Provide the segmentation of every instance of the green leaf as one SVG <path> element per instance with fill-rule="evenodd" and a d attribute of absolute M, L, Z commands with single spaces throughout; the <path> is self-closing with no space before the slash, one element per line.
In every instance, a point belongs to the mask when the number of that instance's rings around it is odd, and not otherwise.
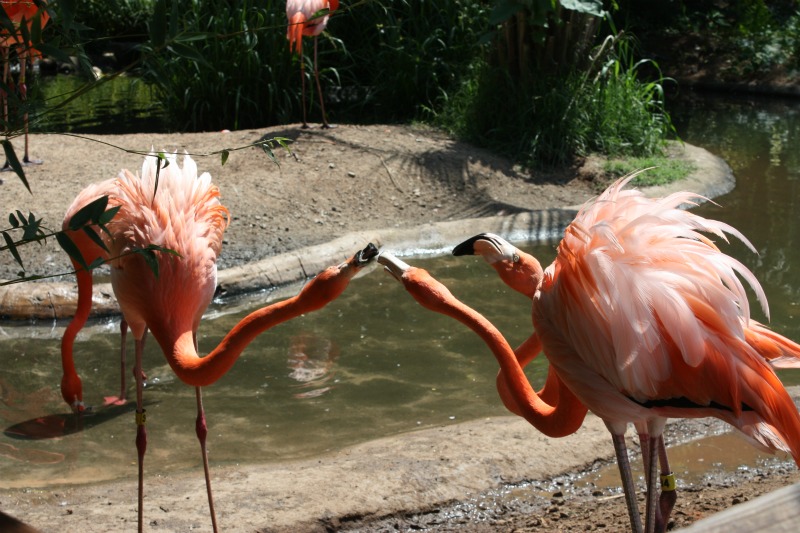
<path fill-rule="evenodd" d="M 587 14 L 593 15 L 599 17 L 604 17 L 606 13 L 604 9 L 602 0 L 561 0 L 561 3 L 564 8 Z"/>
<path fill-rule="evenodd" d="M 157 279 L 159 276 L 159 267 L 157 258 L 155 252 L 151 249 L 145 249 L 138 252 L 145 261 Z"/>
<path fill-rule="evenodd" d="M 2 234 L 8 249 L 18 264 L 24 269 L 24 265 L 18 251 L 15 243 L 7 232 L 3 231 Z"/>
<path fill-rule="evenodd" d="M 86 205 L 77 211 L 71 218 L 68 226 L 70 230 L 77 230 L 90 223 L 98 223 L 106 209 L 109 197 L 107 196 L 102 196 Z"/>
<path fill-rule="evenodd" d="M 70 63 L 71 61 L 69 53 L 55 44 L 47 42 L 39 42 L 36 47 L 41 53 L 58 61 L 64 63 Z"/>
<path fill-rule="evenodd" d="M 202 64 L 211 68 L 211 66 L 207 61 L 202 53 L 193 47 L 182 43 L 173 41 L 167 48 L 179 56 Z"/>
<path fill-rule="evenodd" d="M 230 154 L 229 150 L 225 149 L 221 151 L 221 166 L 224 166 L 228 159 Z"/>
<path fill-rule="evenodd" d="M 109 251 L 105 243 L 100 236 L 94 229 L 92 226 L 87 226 L 83 228 L 84 233 L 96 244 L 105 251 L 107 252 Z"/>
<path fill-rule="evenodd" d="M 116 206 L 109 209 L 105 210 L 103 214 L 98 218 L 97 223 L 102 226 L 108 224 L 118 212 L 121 208 L 121 206 Z"/>
<path fill-rule="evenodd" d="M 83 269 L 88 270 L 89 268 L 84 259 L 79 249 L 65 232 L 59 232 L 55 234 L 55 236 L 58 243 L 74 262 L 80 265 Z"/>
<path fill-rule="evenodd" d="M 40 227 L 41 225 L 41 220 L 36 220 L 31 213 L 31 218 L 25 226 L 23 233 L 22 240 L 25 241 L 29 241 L 38 240 L 37 237 L 44 234 Z"/>
<path fill-rule="evenodd" d="M 169 35 L 170 39 L 174 39 L 178 33 L 178 24 L 181 19 L 179 9 L 180 9 L 178 0 L 172 0 L 171 5 L 171 13 L 169 21 Z"/>
<path fill-rule="evenodd" d="M 489 23 L 493 25 L 502 23 L 509 19 L 524 8 L 523 4 L 516 0 L 498 0 L 494 6 L 490 15 Z"/>
<path fill-rule="evenodd" d="M 32 192 L 26 178 L 21 164 L 14 150 L 12 143 L 8 139 L 2 140 L 3 147 L 7 161 L 31 195 Z"/>

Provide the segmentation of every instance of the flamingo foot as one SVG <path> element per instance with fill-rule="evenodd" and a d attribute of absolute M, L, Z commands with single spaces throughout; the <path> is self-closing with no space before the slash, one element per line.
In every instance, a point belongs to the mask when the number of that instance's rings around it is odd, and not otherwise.
<path fill-rule="evenodd" d="M 114 396 L 108 396 L 104 398 L 103 407 L 117 406 L 121 406 L 126 404 L 127 402 L 126 398 L 122 397 Z"/>
<path fill-rule="evenodd" d="M 28 165 L 39 165 L 43 164 L 44 161 L 40 159 L 30 159 L 26 156 L 25 158 L 24 156 L 22 163 L 27 166 Z"/>

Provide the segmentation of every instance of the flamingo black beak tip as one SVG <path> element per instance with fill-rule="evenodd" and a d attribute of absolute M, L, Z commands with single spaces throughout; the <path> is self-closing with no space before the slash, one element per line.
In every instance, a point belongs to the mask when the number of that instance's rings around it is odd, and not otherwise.
<path fill-rule="evenodd" d="M 470 238 L 466 240 L 455 246 L 452 253 L 454 256 L 475 255 L 474 245 L 478 240 L 485 239 L 487 234 L 481 233 Z"/>
<path fill-rule="evenodd" d="M 378 248 L 372 243 L 369 243 L 365 248 L 356 253 L 356 263 L 360 266 L 366 265 L 373 259 L 378 256 L 379 252 Z"/>

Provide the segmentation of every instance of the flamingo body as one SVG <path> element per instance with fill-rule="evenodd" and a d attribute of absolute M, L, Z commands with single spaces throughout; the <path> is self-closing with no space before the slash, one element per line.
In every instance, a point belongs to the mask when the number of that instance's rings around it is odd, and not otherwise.
<path fill-rule="evenodd" d="M 196 163 L 188 156 L 184 157 L 182 169 L 178 164 L 176 155 L 166 156 L 169 164 L 158 171 L 158 185 L 156 189 L 156 157 L 145 158 L 140 178 L 124 169 L 117 178 L 118 192 L 114 201 L 121 209 L 107 226 L 114 237 L 111 249 L 112 261 L 112 284 L 122 312 L 137 340 L 149 326 L 174 368 L 177 362 L 172 356 L 171 343 L 182 335 L 196 331 L 203 313 L 210 302 L 216 288 L 217 265 L 216 260 L 221 250 L 223 233 L 228 223 L 228 210 L 220 204 L 218 189 L 207 172 L 198 176 Z M 158 275 L 154 274 L 143 256 L 131 251 L 147 248 L 152 244 L 172 250 L 177 254 L 157 253 Z"/>
<path fill-rule="evenodd" d="M 725 233 L 735 236 L 753 250 L 751 243 L 733 227 L 678 209 L 681 204 L 698 200 L 697 196 L 682 192 L 654 202 L 637 191 L 622 189 L 628 180 L 619 180 L 591 204 L 585 206 L 566 230 L 555 261 L 546 269 L 534 301 L 533 320 L 547 356 L 569 388 L 595 413 L 613 427 L 622 428 L 628 423 L 649 423 L 658 418 L 716 416 L 735 426 L 766 449 L 788 451 L 800 462 L 800 415 L 768 362 L 777 356 L 800 357 L 800 347 L 752 320 L 746 293 L 738 275 L 749 283 L 767 314 L 766 298 L 757 280 L 743 264 L 721 252 L 701 231 L 725 238 Z"/>
<path fill-rule="evenodd" d="M 338 0 L 287 0 L 286 13 L 289 23 L 287 31 L 287 38 L 290 44 L 290 50 L 302 56 L 302 36 L 316 37 L 326 29 L 330 14 L 338 8 Z M 324 9 L 328 9 L 328 13 L 320 17 L 313 16 Z"/>

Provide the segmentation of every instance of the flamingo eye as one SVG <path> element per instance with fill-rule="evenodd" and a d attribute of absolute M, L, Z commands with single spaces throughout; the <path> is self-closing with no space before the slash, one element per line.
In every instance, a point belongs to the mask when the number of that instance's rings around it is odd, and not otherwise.
<path fill-rule="evenodd" d="M 512 257 L 512 261 L 515 263 L 519 262 L 520 260 L 520 256 L 516 253 L 514 253 Z"/>

